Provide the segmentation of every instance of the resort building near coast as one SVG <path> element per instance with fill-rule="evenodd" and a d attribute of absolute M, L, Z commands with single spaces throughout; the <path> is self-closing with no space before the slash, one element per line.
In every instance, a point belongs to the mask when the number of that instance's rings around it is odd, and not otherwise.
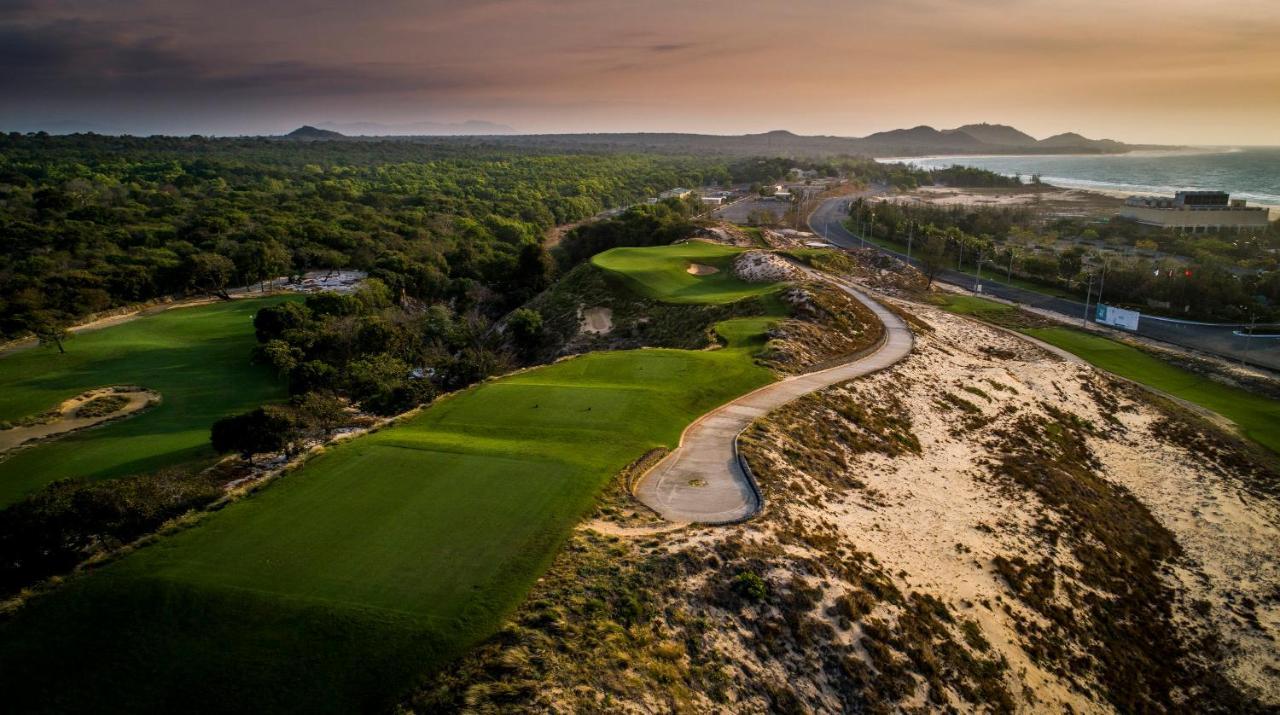
<path fill-rule="evenodd" d="M 1247 206 L 1244 200 L 1231 200 L 1228 193 L 1215 191 L 1180 191 L 1171 199 L 1158 197 L 1134 196 L 1127 199 L 1118 215 L 1148 225 L 1186 230 L 1194 232 L 1201 231 L 1264 229 L 1268 227 L 1269 215 L 1267 208 Z"/>

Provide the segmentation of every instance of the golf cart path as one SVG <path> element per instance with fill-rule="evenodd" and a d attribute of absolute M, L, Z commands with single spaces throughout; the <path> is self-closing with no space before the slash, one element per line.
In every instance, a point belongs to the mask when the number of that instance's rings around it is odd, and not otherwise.
<path fill-rule="evenodd" d="M 752 421 L 803 395 L 887 368 L 905 357 L 913 348 L 913 335 L 905 323 L 895 314 L 846 281 L 807 270 L 810 276 L 828 281 L 868 307 L 884 325 L 885 335 L 879 347 L 871 353 L 834 367 L 810 373 L 792 376 L 765 386 L 723 405 L 699 418 L 684 431 L 679 446 L 640 479 L 634 490 L 637 499 L 671 522 L 721 524 L 740 521 L 756 514 L 763 505 L 754 480 L 747 472 L 737 452 L 737 437 Z"/>

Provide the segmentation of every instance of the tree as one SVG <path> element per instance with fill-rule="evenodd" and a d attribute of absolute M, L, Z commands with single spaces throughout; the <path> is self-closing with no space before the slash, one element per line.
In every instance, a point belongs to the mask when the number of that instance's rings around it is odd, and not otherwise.
<path fill-rule="evenodd" d="M 219 253 L 203 252 L 192 255 L 188 260 L 189 282 L 190 287 L 218 297 L 225 300 L 231 300 L 225 288 L 231 283 L 236 270 L 235 262 Z"/>
<path fill-rule="evenodd" d="M 291 405 L 295 413 L 298 424 L 307 435 L 318 438 L 324 438 L 347 422 L 347 415 L 345 405 L 330 393 L 310 392 L 292 399 Z"/>
<path fill-rule="evenodd" d="M 219 453 L 238 452 L 244 459 L 251 459 L 254 454 L 280 452 L 293 453 L 300 433 L 297 423 L 287 409 L 272 405 L 258 408 L 250 412 L 221 419 L 213 424 L 210 438 L 212 447 Z"/>
<path fill-rule="evenodd" d="M 60 316 L 50 311 L 40 311 L 32 314 L 28 323 L 30 331 L 35 334 L 39 345 L 43 347 L 56 346 L 60 354 L 65 354 L 64 342 L 72 336 L 68 328 L 67 322 Z"/>
<path fill-rule="evenodd" d="M 946 259 L 946 238 L 935 230 L 930 232 L 920 256 L 921 268 L 927 279 L 926 289 L 931 286 L 937 275 L 945 265 Z"/>
<path fill-rule="evenodd" d="M 245 283 L 249 284 L 275 278 L 289 270 L 292 262 L 292 256 L 288 249 L 277 241 L 269 239 L 264 241 L 254 240 L 241 244 L 235 255 L 235 265 Z"/>
<path fill-rule="evenodd" d="M 513 343 L 521 354 L 527 359 L 531 359 L 541 345 L 543 338 L 543 317 L 538 311 L 527 308 L 519 308 L 512 313 L 507 322 L 507 326 Z"/>
<path fill-rule="evenodd" d="M 296 302 L 285 302 L 278 305 L 260 309 L 255 316 L 254 321 L 255 334 L 259 342 L 267 342 L 281 337 L 285 331 L 300 328 L 306 325 L 311 317 L 311 313 L 307 306 Z"/>

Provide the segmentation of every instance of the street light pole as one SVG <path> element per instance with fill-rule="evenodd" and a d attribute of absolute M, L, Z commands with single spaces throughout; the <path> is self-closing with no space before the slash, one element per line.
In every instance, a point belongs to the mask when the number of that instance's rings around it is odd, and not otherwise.
<path fill-rule="evenodd" d="M 977 261 L 977 269 L 975 287 L 975 293 L 981 293 L 981 282 L 982 252 L 979 250 Z"/>
<path fill-rule="evenodd" d="M 908 219 L 908 226 L 909 232 L 907 250 L 907 261 L 909 265 L 911 259 L 912 245 L 914 222 Z"/>
<path fill-rule="evenodd" d="M 1092 295 L 1091 294 L 1093 275 L 1091 274 L 1087 274 L 1088 278 L 1086 300 L 1084 307 L 1084 312 L 1082 324 L 1082 327 L 1087 327 L 1089 312 L 1089 306 Z"/>

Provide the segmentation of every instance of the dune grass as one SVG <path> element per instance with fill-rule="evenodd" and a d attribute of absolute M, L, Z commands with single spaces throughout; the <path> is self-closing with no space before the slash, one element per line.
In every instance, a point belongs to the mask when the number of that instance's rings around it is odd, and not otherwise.
<path fill-rule="evenodd" d="M 1216 412 L 1235 423 L 1246 436 L 1280 455 L 1280 402 L 1214 381 L 1208 378 L 1172 365 L 1129 345 L 1104 337 L 1065 326 L 1043 327 L 1020 327 L 1008 325 L 1026 334 L 1075 354 L 1097 367 Z M 1019 314 L 1016 308 L 1000 303 L 971 296 L 947 296 L 943 307 L 952 312 L 978 317 L 999 324 L 1008 324 Z"/>
<path fill-rule="evenodd" d="M 64 400 L 96 387 L 134 383 L 161 393 L 162 405 L 136 416 L 17 452 L 0 462 L 0 506 L 6 505 L 54 480 L 66 478 L 101 479 L 154 470 L 167 465 L 214 457 L 208 445 L 209 426 L 218 419 L 284 396 L 284 388 L 266 367 L 251 365 L 248 357 L 255 341 L 251 320 L 258 308 L 287 298 L 240 300 L 166 311 L 116 326 L 79 334 L 66 343 L 66 354 L 39 347 L 0 357 L 0 419 L 14 420 L 49 409 Z"/>
<path fill-rule="evenodd" d="M 748 297 L 765 295 L 776 291 L 777 283 L 749 283 L 735 277 L 731 269 L 733 259 L 745 249 L 699 241 L 656 248 L 615 248 L 592 257 L 592 264 L 619 278 L 634 291 L 647 297 L 671 303 L 730 303 Z M 688 273 L 688 266 L 695 263 L 718 268 L 718 273 L 699 276 Z"/>
<path fill-rule="evenodd" d="M 443 399 L 405 423 L 331 449 L 257 495 L 209 516 L 200 525 L 162 540 L 32 603 L 0 631 L 0 684 L 7 705 L 22 711 L 109 710 L 141 712 L 210 708 L 227 711 L 318 712 L 386 711 L 417 676 L 445 663 L 494 631 L 519 602 L 612 475 L 653 448 L 675 446 L 684 427 L 701 413 L 775 378 L 753 360 L 774 317 L 728 319 L 717 327 L 728 346 L 718 350 L 648 349 L 587 355 L 496 380 Z"/>

